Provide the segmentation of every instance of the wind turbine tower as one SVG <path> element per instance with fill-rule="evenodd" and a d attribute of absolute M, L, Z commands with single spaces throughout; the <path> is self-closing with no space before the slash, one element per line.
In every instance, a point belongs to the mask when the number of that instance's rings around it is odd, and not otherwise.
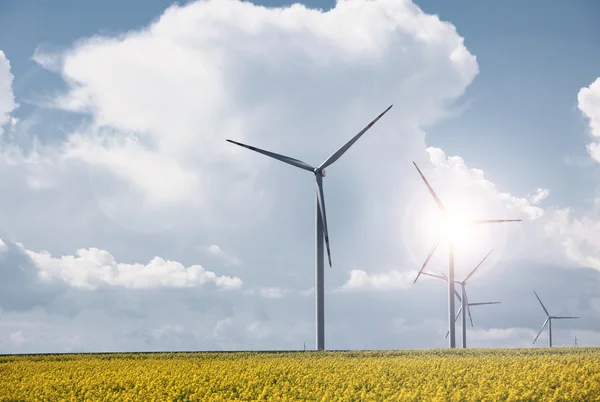
<path fill-rule="evenodd" d="M 454 256 L 454 241 L 450 238 L 448 239 L 449 251 L 448 293 L 448 312 L 449 332 L 450 336 L 449 343 L 449 348 L 455 348 L 456 343 L 455 332 L 455 301 Z M 445 219 L 453 218 L 448 214 L 444 205 L 419 168 L 413 160 L 413 163 L 436 203 L 439 209 L 442 213 Z M 464 222 L 466 224 L 482 224 L 491 223 L 514 222 L 522 221 L 519 219 L 512 219 L 508 220 L 504 219 L 501 220 L 497 219 L 492 220 L 488 219 L 484 220 L 478 219 Z M 440 238 L 435 244 L 429 253 L 414 281 L 416 282 L 442 240 Z"/>
<path fill-rule="evenodd" d="M 325 176 L 325 168 L 331 165 L 337 160 L 368 130 L 385 114 L 391 109 L 393 105 L 391 105 L 345 144 L 330 156 L 318 167 L 314 167 L 302 161 L 283 155 L 264 150 L 228 139 L 226 141 L 265 155 L 288 164 L 310 172 L 315 175 L 316 185 L 315 244 L 315 270 L 316 284 L 315 288 L 316 304 L 316 350 L 324 350 L 325 346 L 324 315 L 324 259 L 323 240 L 327 251 L 329 266 L 332 266 L 325 206 L 323 187 L 323 179 Z"/>
<path fill-rule="evenodd" d="M 566 316 L 551 316 L 539 297 L 535 291 L 534 292 L 535 295 L 543 309 L 547 317 L 541 329 L 533 341 L 534 345 L 538 338 L 546 326 L 548 324 L 548 343 L 549 347 L 552 347 L 552 319 L 577 319 L 580 317 Z"/>
<path fill-rule="evenodd" d="M 461 305 L 455 317 L 455 322 L 460 315 L 462 318 L 462 336 L 463 348 L 466 348 L 466 316 L 465 311 L 468 313 L 470 322 L 472 327 L 474 326 L 470 309 L 471 306 L 487 305 L 496 304 L 500 304 L 500 302 L 489 302 L 469 303 L 466 288 L 468 281 L 476 271 L 483 263 L 493 251 L 492 249 L 479 263 L 462 281 L 456 281 L 461 287 L 461 294 L 455 291 L 455 294 L 461 304 Z M 447 281 L 448 279 L 444 274 L 440 275 L 424 272 L 422 274 L 438 278 Z M 446 339 L 449 335 L 449 331 L 446 335 Z"/>

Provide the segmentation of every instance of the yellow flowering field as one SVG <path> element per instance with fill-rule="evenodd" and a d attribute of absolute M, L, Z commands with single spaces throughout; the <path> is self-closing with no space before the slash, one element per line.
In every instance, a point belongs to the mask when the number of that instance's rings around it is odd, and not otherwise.
<path fill-rule="evenodd" d="M 30 356 L 0 356 L 0 401 L 248 401 L 259 400 L 282 401 L 591 401 L 600 401 L 600 348 L 554 348 L 550 349 L 489 349 L 402 351 L 185 353 L 40 355 Z"/>

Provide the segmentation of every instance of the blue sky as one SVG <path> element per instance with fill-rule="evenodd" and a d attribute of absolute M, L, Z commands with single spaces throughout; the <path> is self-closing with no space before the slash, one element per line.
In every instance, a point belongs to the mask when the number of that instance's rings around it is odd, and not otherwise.
<path fill-rule="evenodd" d="M 433 144 L 465 157 L 475 165 L 489 167 L 496 173 L 491 176 L 499 185 L 506 184 L 521 191 L 536 185 L 553 188 L 552 201 L 560 205 L 576 205 L 590 195 L 589 191 L 598 181 L 597 173 L 565 166 L 564 157 L 585 158 L 585 125 L 576 106 L 576 93 L 595 79 L 600 68 L 599 42 L 595 40 L 600 34 L 597 18 L 600 12 L 600 5 L 593 1 L 547 3 L 542 1 L 485 3 L 474 1 L 464 2 L 459 5 L 434 1 L 419 1 L 419 5 L 426 11 L 439 14 L 441 18 L 452 22 L 465 40 L 465 44 L 477 57 L 482 72 L 467 91 L 467 99 L 473 100 L 470 108 L 459 118 L 430 130 Z M 560 191 L 565 183 L 569 183 L 569 191 Z"/>
<path fill-rule="evenodd" d="M 471 291 L 474 298 L 502 299 L 497 320 L 478 312 L 472 340 L 476 346 L 528 346 L 543 319 L 531 291 L 534 287 L 547 298 L 557 292 L 552 308 L 583 316 L 571 329 L 555 330 L 562 344 L 577 334 L 581 344 L 600 345 L 600 293 L 589 284 L 600 283 L 598 165 L 585 148 L 591 140 L 595 88 L 583 102 L 577 95 L 600 76 L 599 2 L 459 2 L 414 0 L 425 14 L 437 14 L 443 23 L 417 13 L 409 1 L 305 2 L 305 7 L 332 11 L 335 21 L 309 10 L 289 10 L 285 20 L 274 11 L 217 0 L 208 4 L 184 3 L 158 23 L 171 1 L 7 1 L 0 2 L 0 45 L 14 78 L 7 94 L 21 105 L 6 116 L 19 118 L 14 126 L 4 120 L 0 92 L 0 124 L 3 129 L 0 185 L 8 197 L 0 203 L 4 282 L 25 287 L 0 298 L 0 351 L 289 348 L 311 340 L 313 313 L 314 194 L 310 177 L 225 143 L 224 138 L 233 138 L 317 164 L 392 102 L 396 107 L 328 171 L 325 187 L 334 265 L 327 273 L 328 346 L 343 348 L 444 347 L 445 314 L 443 286 L 431 280 L 412 286 L 414 274 L 434 239 L 419 219 L 432 216 L 433 206 L 410 162 L 416 159 L 443 197 L 461 199 L 473 213 L 524 218 L 522 226 L 483 231 L 460 251 L 461 275 L 494 246 L 493 260 Z M 352 327 L 361 318 L 380 336 Z M 431 269 L 444 270 L 444 251 L 440 251 Z M 264 7 L 289 6 L 290 2 L 264 2 Z M 94 331 L 93 322 L 104 320 L 108 324 Z"/>

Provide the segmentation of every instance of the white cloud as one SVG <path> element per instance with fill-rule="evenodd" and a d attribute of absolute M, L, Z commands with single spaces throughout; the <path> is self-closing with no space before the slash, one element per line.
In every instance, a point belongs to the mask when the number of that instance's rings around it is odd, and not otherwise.
<path fill-rule="evenodd" d="M 588 152 L 595 161 L 600 162 L 600 145 L 599 141 L 600 137 L 600 77 L 587 87 L 581 88 L 577 97 L 579 109 L 589 121 L 590 133 L 595 141 L 587 145 Z"/>
<path fill-rule="evenodd" d="M 213 330 L 213 337 L 218 338 L 223 338 L 227 331 L 232 325 L 234 320 L 230 317 L 226 317 L 226 318 L 219 320 L 216 324 Z"/>
<path fill-rule="evenodd" d="M 3 126 L 8 123 L 14 126 L 17 122 L 16 118 L 10 116 L 10 113 L 14 111 L 19 105 L 15 101 L 12 86 L 14 77 L 11 72 L 10 63 L 5 54 L 1 49 L 0 52 L 0 135 L 3 135 Z"/>
<path fill-rule="evenodd" d="M 276 287 L 269 287 L 267 288 L 261 288 L 259 292 L 260 292 L 260 294 L 263 298 L 272 299 L 277 299 L 283 297 L 286 292 L 286 291 L 280 288 Z"/>
<path fill-rule="evenodd" d="M 475 266 L 489 250 L 495 250 L 485 264 L 493 266 L 508 259 L 521 258 L 539 258 L 536 254 L 545 254 L 549 249 L 536 245 L 536 241 L 547 240 L 542 228 L 545 210 L 537 205 L 543 199 L 549 196 L 549 190 L 537 189 L 533 196 L 521 197 L 499 189 L 486 178 L 483 170 L 469 167 L 461 156 L 448 156 L 440 148 L 428 147 L 429 164 L 422 162 L 418 165 L 428 181 L 442 201 L 451 216 L 455 216 L 459 219 L 522 219 L 522 222 L 494 223 L 479 225 L 458 225 L 451 234 L 453 238 L 455 254 L 461 262 L 457 267 L 457 275 L 467 274 L 469 266 Z M 442 215 L 427 188 L 414 168 L 412 174 L 418 187 L 402 213 L 402 243 L 409 258 L 407 262 L 414 268 L 420 268 L 433 245 L 441 240 L 440 246 L 436 251 L 430 263 L 430 270 L 441 264 L 447 266 L 447 236 Z"/>
<path fill-rule="evenodd" d="M 530 204 L 534 205 L 538 205 L 541 201 L 545 200 L 550 194 L 550 190 L 546 189 L 538 188 L 535 193 L 528 198 Z"/>
<path fill-rule="evenodd" d="M 543 208 L 538 205 L 550 196 L 550 190 L 539 188 L 527 197 L 520 197 L 498 190 L 495 185 L 487 180 L 482 170 L 468 167 L 464 160 L 459 156 L 449 157 L 441 149 L 427 148 L 433 166 L 433 170 L 423 169 L 426 176 L 442 200 L 458 201 L 467 207 L 467 215 L 474 218 L 507 219 L 525 219 L 518 224 L 487 225 L 473 233 L 468 242 L 470 249 L 474 243 L 478 244 L 477 249 L 495 249 L 492 264 L 511 256 L 530 261 L 550 263 L 571 267 L 586 267 L 600 269 L 600 242 L 595 234 L 600 230 L 600 209 L 595 205 L 592 209 L 576 211 L 571 208 L 560 208 L 553 206 Z M 414 207 L 407 214 L 415 217 L 415 223 L 422 231 L 422 220 L 427 220 L 435 211 L 435 204 L 423 184 L 422 196 L 414 201 Z M 417 241 L 414 236 L 405 236 L 405 247 L 413 256 L 413 263 L 421 264 L 434 241 L 434 236 L 428 236 L 426 241 Z M 463 248 L 458 254 L 465 255 L 473 254 L 470 250 Z M 482 255 L 472 257 L 481 259 Z"/>
<path fill-rule="evenodd" d="M 109 252 L 95 248 L 78 249 L 75 256 L 62 256 L 56 259 L 46 252 L 39 253 L 28 250 L 26 252 L 40 270 L 40 277 L 45 280 L 57 279 L 65 282 L 71 286 L 86 289 L 95 289 L 101 286 L 115 286 L 136 289 L 144 289 L 162 287 L 189 287 L 198 286 L 210 283 L 221 289 L 238 289 L 242 287 L 242 280 L 237 277 L 219 276 L 199 265 L 193 265 L 187 268 L 179 262 L 166 260 L 156 256 L 147 264 L 132 264 L 118 263 Z"/>
<path fill-rule="evenodd" d="M 216 257 L 221 259 L 228 264 L 235 266 L 241 265 L 240 259 L 235 256 L 229 254 L 222 250 L 222 248 L 217 245 L 213 245 L 206 247 L 207 252 Z"/>
<path fill-rule="evenodd" d="M 301 296 L 308 297 L 314 296 L 315 292 L 314 287 L 311 288 L 307 289 L 306 289 L 299 291 L 299 293 Z"/>
<path fill-rule="evenodd" d="M 355 290 L 384 290 L 405 289 L 411 286 L 417 274 L 417 271 L 413 271 L 401 272 L 397 270 L 394 270 L 388 273 L 370 274 L 361 270 L 352 270 L 350 273 L 350 277 L 346 283 L 342 286 L 342 290 L 346 290 L 350 291 Z"/>
<path fill-rule="evenodd" d="M 151 335 L 157 340 L 163 339 L 163 338 L 180 334 L 184 332 L 184 327 L 178 324 L 174 325 L 170 324 L 167 324 L 154 329 L 151 331 Z"/>
<path fill-rule="evenodd" d="M 160 218 L 157 209 L 179 212 L 181 207 L 197 209 L 202 224 L 245 226 L 266 216 L 275 193 L 274 183 L 261 174 L 269 162 L 223 141 L 226 137 L 306 154 L 307 150 L 337 147 L 391 102 L 397 106 L 386 118 L 387 140 L 397 144 L 398 131 L 421 134 L 417 128 L 434 122 L 447 113 L 447 104 L 462 94 L 479 70 L 474 56 L 469 53 L 452 25 L 424 13 L 411 2 L 391 0 L 350 0 L 338 2 L 333 10 L 325 12 L 297 5 L 285 8 L 267 8 L 232 0 L 212 0 L 171 7 L 157 21 L 140 30 L 117 37 L 96 37 L 78 42 L 62 54 L 35 53 L 38 63 L 61 73 L 70 89 L 55 100 L 56 107 L 92 115 L 93 125 L 70 135 L 63 148 L 64 158 L 84 161 L 98 175 L 110 174 L 111 179 L 91 181 L 101 209 L 115 221 L 131 229 L 150 231 L 151 222 Z M 331 133 L 325 138 L 318 133 Z"/>
<path fill-rule="evenodd" d="M 544 213 L 543 209 L 535 206 L 549 195 L 549 189 L 537 189 L 536 194 L 528 199 L 516 197 L 508 193 L 499 191 L 494 184 L 486 179 L 482 170 L 468 167 L 460 156 L 452 156 L 446 157 L 444 151 L 439 148 L 429 147 L 427 151 L 435 168 L 433 175 L 443 183 L 441 188 L 446 189 L 459 187 L 451 192 L 460 194 L 461 200 L 471 198 L 475 199 L 479 198 L 488 201 L 500 201 L 499 208 L 503 209 L 502 214 L 513 213 L 515 219 L 525 217 L 531 220 L 540 218 Z"/>
<path fill-rule="evenodd" d="M 515 224 L 491 225 L 477 229 L 469 239 L 468 245 L 478 244 L 478 249 L 495 249 L 492 264 L 496 264 L 500 257 L 504 258 L 511 256 L 526 260 L 558 264 L 573 267 L 587 267 L 600 269 L 600 243 L 595 235 L 600 228 L 600 209 L 596 208 L 577 212 L 570 208 L 560 208 L 553 206 L 543 208 L 538 205 L 550 196 L 550 190 L 539 188 L 529 197 L 519 197 L 506 192 L 499 191 L 494 184 L 486 180 L 483 170 L 468 167 L 463 159 L 457 156 L 447 157 L 442 150 L 435 148 L 427 148 L 434 167 L 432 171 L 425 171 L 426 176 L 442 200 L 457 200 L 467 207 L 468 217 L 498 219 L 515 219 L 524 218 L 523 222 Z M 423 185 L 422 197 L 414 203 L 420 208 L 425 210 L 424 215 L 430 215 L 435 206 L 430 196 Z M 420 264 L 424 259 L 427 252 L 421 246 L 413 261 Z M 411 238 L 407 236 L 406 249 L 411 253 Z M 431 235 L 425 244 L 430 248 L 434 240 Z M 463 248 L 459 254 L 471 254 L 469 250 Z M 422 215 L 417 215 L 417 221 L 424 219 Z M 426 204 L 432 208 L 426 209 Z"/>
<path fill-rule="evenodd" d="M 555 210 L 551 218 L 545 224 L 544 228 L 547 234 L 553 238 L 557 239 L 565 252 L 566 256 L 571 263 L 576 263 L 578 266 L 594 268 L 600 270 L 600 240 L 596 234 L 600 229 L 600 215 L 592 213 L 578 216 L 574 214 L 570 208 Z"/>
<path fill-rule="evenodd" d="M 600 244 L 597 234 L 600 229 L 600 197 L 596 197 L 594 205 L 586 209 L 576 209 L 569 207 L 551 209 L 548 218 L 544 222 L 544 230 L 546 235 L 559 247 L 564 251 L 568 265 L 576 264 L 576 266 L 594 268 L 600 271 Z M 578 107 L 588 121 L 590 133 L 594 141 L 587 146 L 588 153 L 594 161 L 600 162 L 600 77 L 587 87 L 581 88 L 577 96 Z"/>
<path fill-rule="evenodd" d="M 120 138 L 108 135 L 97 134 L 94 138 L 84 137 L 80 135 L 73 135 L 65 146 L 64 159 L 75 158 L 83 159 L 92 166 L 109 167 L 118 179 L 122 179 L 134 186 L 137 191 L 146 196 L 144 203 L 155 208 L 174 204 L 179 205 L 182 200 L 188 200 L 194 195 L 193 191 L 197 185 L 196 178 L 193 172 L 183 170 L 175 159 L 168 158 L 163 155 L 151 152 L 141 145 L 138 138 L 130 135 Z"/>
<path fill-rule="evenodd" d="M 247 325 L 246 330 L 253 335 L 260 339 L 268 337 L 271 333 L 271 329 L 269 326 L 262 322 L 258 321 L 253 321 Z"/>

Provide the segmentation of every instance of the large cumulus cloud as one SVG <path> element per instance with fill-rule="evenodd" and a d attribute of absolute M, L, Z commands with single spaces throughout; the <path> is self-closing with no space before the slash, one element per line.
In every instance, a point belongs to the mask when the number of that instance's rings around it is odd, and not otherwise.
<path fill-rule="evenodd" d="M 588 153 L 596 162 L 600 162 L 600 146 L 598 143 L 598 139 L 600 136 L 600 77 L 587 87 L 581 88 L 577 97 L 578 103 L 578 107 L 582 113 L 588 120 L 590 133 L 594 141 L 587 146 Z"/>
<path fill-rule="evenodd" d="M 446 113 L 446 104 L 458 97 L 479 71 L 474 57 L 468 52 L 453 26 L 425 13 L 407 1 L 341 1 L 328 13 L 298 5 L 273 10 L 238 1 L 218 0 L 168 8 L 159 20 L 142 29 L 117 37 L 96 37 L 80 41 L 63 54 L 37 54 L 38 62 L 57 71 L 71 88 L 55 100 L 56 107 L 92 115 L 92 124 L 66 137 L 62 157 L 84 161 L 94 169 L 94 185 L 100 207 L 114 219 L 137 230 L 163 230 L 173 219 L 174 208 L 199 208 L 198 221 L 222 227 L 235 220 L 237 226 L 264 216 L 264 206 L 273 201 L 273 188 L 264 176 L 270 163 L 224 142 L 224 138 L 234 138 L 302 157 L 323 159 L 392 102 L 397 108 L 379 125 L 380 149 L 416 135 L 418 128 L 433 122 Z M 390 152 L 379 159 L 390 159 Z"/>
<path fill-rule="evenodd" d="M 19 106 L 15 101 L 14 95 L 12 89 L 12 85 L 14 77 L 11 72 L 10 63 L 5 54 L 1 49 L 0 52 L 0 135 L 2 135 L 4 131 L 3 126 L 9 123 L 12 125 L 16 124 L 17 120 L 9 115 Z"/>

